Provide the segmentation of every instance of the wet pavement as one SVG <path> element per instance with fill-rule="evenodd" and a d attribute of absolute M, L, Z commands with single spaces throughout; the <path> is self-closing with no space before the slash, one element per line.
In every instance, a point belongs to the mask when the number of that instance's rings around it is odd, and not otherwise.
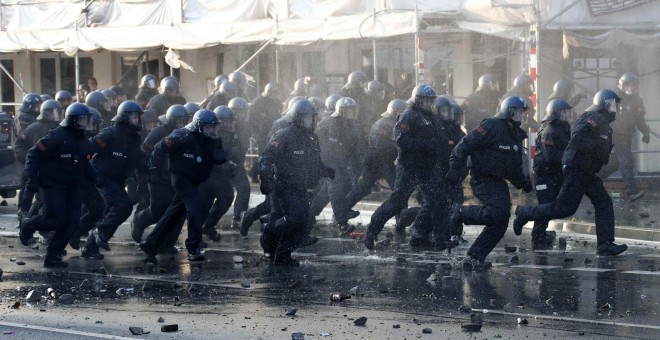
<path fill-rule="evenodd" d="M 70 339 L 103 338 L 264 339 L 292 339 L 292 333 L 302 332 L 307 339 L 336 338 L 342 339 L 487 338 L 660 338 L 659 310 L 660 294 L 660 253 L 655 242 L 621 240 L 631 247 L 624 255 L 613 258 L 596 256 L 594 236 L 559 233 L 567 241 L 547 250 L 532 250 L 528 237 L 519 238 L 508 233 L 489 258 L 495 266 L 487 272 L 466 272 L 452 267 L 452 263 L 465 254 L 467 244 L 451 252 L 413 252 L 406 244 L 405 236 L 394 234 L 390 223 L 381 234 L 381 240 L 390 235 L 392 244 L 377 251 L 368 252 L 351 238 L 342 238 L 331 224 L 331 211 L 326 209 L 314 234 L 320 236 L 320 242 L 293 254 L 303 263 L 297 268 L 272 267 L 262 256 L 257 222 L 246 240 L 222 222 L 220 243 L 209 242 L 206 262 L 188 263 L 183 250 L 175 256 L 159 255 L 159 266 L 145 264 L 139 248 L 131 241 L 128 223 L 121 227 L 104 261 L 80 259 L 79 251 L 69 250 L 67 271 L 46 270 L 41 267 L 45 250 L 21 246 L 16 238 L 15 219 L 11 205 L 0 209 L 0 265 L 2 269 L 0 331 L 7 336 L 29 339 L 40 337 Z M 37 302 L 27 302 L 25 298 L 32 289 L 39 295 L 46 295 L 46 288 L 52 288 L 60 294 L 72 294 L 73 304 L 66 305 L 64 300 L 42 298 Z M 481 333 L 462 332 L 461 325 L 470 323 L 470 313 L 483 318 Z M 366 202 L 361 205 L 362 215 L 351 222 L 367 223 L 371 210 Z M 330 295 L 335 292 L 353 294 L 352 298 L 336 303 L 330 303 Z M 474 239 L 481 227 L 467 226 L 465 239 Z M 178 324 L 179 331 L 172 333 L 161 333 L 161 325 Z M 142 327 L 151 333 L 147 335 L 131 335 L 130 326 Z M 360 316 L 369 318 L 364 326 L 353 325 Z M 284 315 L 288 307 L 298 308 L 294 316 Z M 527 320 L 527 325 L 518 325 L 518 318 Z M 506 252 L 505 246 L 516 247 L 514 252 Z M 9 308 L 20 300 L 18 309 Z M 425 328 L 431 329 L 431 334 L 422 333 Z"/>

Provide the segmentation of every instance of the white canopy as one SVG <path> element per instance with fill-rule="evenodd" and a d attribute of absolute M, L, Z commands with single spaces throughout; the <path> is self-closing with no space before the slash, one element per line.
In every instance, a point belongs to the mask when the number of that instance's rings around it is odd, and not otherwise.
<path fill-rule="evenodd" d="M 73 52 L 77 49 L 89 51 L 102 48 L 115 51 L 138 50 L 162 46 L 177 49 L 194 49 L 221 44 L 230 44 L 260 42 L 273 39 L 276 44 L 306 44 L 321 40 L 340 40 L 360 38 L 379 38 L 411 33 L 415 31 L 415 11 L 457 13 L 461 4 L 460 0 L 437 1 L 431 0 L 369 0 L 365 1 L 341 0 L 130 0 L 100 1 L 92 2 L 85 17 L 83 1 L 38 1 L 2 0 L 1 14 L 0 51 L 7 52 L 22 50 L 48 50 Z"/>

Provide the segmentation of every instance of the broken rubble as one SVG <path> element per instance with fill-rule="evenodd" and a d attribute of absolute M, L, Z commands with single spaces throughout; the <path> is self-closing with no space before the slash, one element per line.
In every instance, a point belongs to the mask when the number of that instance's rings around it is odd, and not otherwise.
<path fill-rule="evenodd" d="M 294 316 L 296 313 L 298 309 L 294 307 L 288 307 L 285 311 L 285 315 L 290 316 Z"/>
<path fill-rule="evenodd" d="M 426 334 L 430 334 L 432 333 L 432 329 L 430 328 L 424 328 L 422 331 L 422 333 Z"/>
<path fill-rule="evenodd" d="M 58 302 L 62 304 L 69 305 L 74 303 L 74 299 L 73 295 L 69 294 L 63 294 L 58 298 Z"/>
<path fill-rule="evenodd" d="M 129 331 L 130 331 L 132 335 L 143 335 L 151 333 L 149 331 L 145 331 L 142 327 L 129 327 Z"/>
<path fill-rule="evenodd" d="M 361 317 L 353 321 L 356 326 L 363 326 L 365 325 L 367 321 L 367 317 Z"/>
<path fill-rule="evenodd" d="M 233 262 L 236 263 L 242 263 L 244 262 L 244 258 L 241 256 L 233 256 Z"/>
<path fill-rule="evenodd" d="M 169 325 L 165 325 L 161 326 L 161 332 L 177 332 L 178 330 L 178 324 L 171 324 Z"/>
<path fill-rule="evenodd" d="M 28 302 L 37 302 L 39 301 L 41 297 L 34 291 L 36 290 L 31 290 L 27 295 L 25 299 Z"/>

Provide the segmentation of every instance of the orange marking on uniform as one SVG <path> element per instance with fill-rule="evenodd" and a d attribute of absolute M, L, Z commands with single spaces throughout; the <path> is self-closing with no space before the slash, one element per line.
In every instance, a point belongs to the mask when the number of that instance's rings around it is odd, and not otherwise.
<path fill-rule="evenodd" d="M 476 131 L 483 135 L 486 135 L 487 131 L 482 127 L 478 127 L 477 129 L 476 127 Z"/>

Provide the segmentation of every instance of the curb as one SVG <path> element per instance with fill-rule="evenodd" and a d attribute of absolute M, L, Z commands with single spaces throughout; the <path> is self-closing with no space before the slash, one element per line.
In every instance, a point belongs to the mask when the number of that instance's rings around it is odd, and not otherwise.
<path fill-rule="evenodd" d="M 552 230 L 560 232 L 592 235 L 596 235 L 596 229 L 595 224 L 591 223 L 579 222 L 568 220 L 551 220 L 549 224 L 548 230 Z M 652 229 L 624 226 L 615 226 L 615 234 L 617 238 L 624 238 L 645 241 L 660 242 L 660 231 Z M 525 229 L 532 229 L 533 225 L 533 221 L 525 225 Z"/>

